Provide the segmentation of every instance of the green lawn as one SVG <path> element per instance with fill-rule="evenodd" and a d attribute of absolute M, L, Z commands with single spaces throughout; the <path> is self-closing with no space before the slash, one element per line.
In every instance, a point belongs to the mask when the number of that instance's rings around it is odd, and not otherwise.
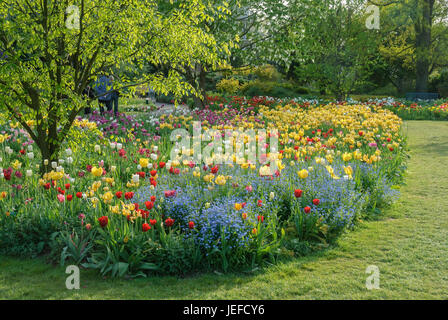
<path fill-rule="evenodd" d="M 411 154 L 406 185 L 402 189 L 401 199 L 385 213 L 383 219 L 365 223 L 354 231 L 340 238 L 337 247 L 317 254 L 271 267 L 259 273 L 250 275 L 222 275 L 212 274 L 183 279 L 171 277 L 161 277 L 133 280 L 103 280 L 94 272 L 81 271 L 81 290 L 65 290 L 65 269 L 48 265 L 41 260 L 28 260 L 0 257 L 0 299 L 7 299 L 448 299 L 448 122 L 409 121 L 403 127 L 408 134 Z M 365 286 L 366 277 L 365 270 L 368 265 L 377 265 L 380 270 L 380 290 L 367 290 Z"/>

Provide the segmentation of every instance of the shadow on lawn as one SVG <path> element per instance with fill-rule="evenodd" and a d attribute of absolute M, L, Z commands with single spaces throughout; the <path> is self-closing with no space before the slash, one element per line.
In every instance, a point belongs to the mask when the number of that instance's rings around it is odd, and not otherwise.
<path fill-rule="evenodd" d="M 432 157 L 430 158 L 437 157 L 448 157 L 448 142 L 443 143 L 435 142 L 430 142 L 426 143 L 422 143 L 414 145 L 413 148 L 415 153 L 426 154 L 426 155 Z M 443 137 L 444 138 L 448 140 L 448 135 Z"/>

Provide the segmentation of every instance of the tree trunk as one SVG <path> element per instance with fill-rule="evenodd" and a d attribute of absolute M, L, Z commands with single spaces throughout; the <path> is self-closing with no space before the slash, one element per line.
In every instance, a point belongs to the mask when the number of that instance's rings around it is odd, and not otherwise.
<path fill-rule="evenodd" d="M 206 73 L 201 64 L 199 67 L 199 86 L 200 92 L 202 96 L 202 105 L 204 108 L 207 100 L 206 87 Z"/>
<path fill-rule="evenodd" d="M 415 24 L 416 38 L 416 92 L 427 92 L 429 79 L 430 57 L 431 36 L 432 20 L 434 0 L 421 0 L 421 4 L 419 9 L 421 13 L 420 17 Z"/>
<path fill-rule="evenodd" d="M 201 109 L 205 107 L 206 92 L 205 88 L 206 78 L 206 73 L 201 64 L 197 64 L 195 68 L 188 68 L 186 72 L 186 76 L 187 82 L 203 97 L 193 96 L 194 102 L 194 106 Z"/>

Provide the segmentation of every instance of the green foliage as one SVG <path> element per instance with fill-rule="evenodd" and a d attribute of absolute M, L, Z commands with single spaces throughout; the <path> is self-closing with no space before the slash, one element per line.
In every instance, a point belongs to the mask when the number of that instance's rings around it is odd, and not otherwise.
<path fill-rule="evenodd" d="M 249 82 L 242 86 L 241 93 L 247 96 L 268 96 L 280 98 L 293 97 L 303 94 L 308 94 L 309 92 L 307 88 L 301 87 L 288 82 L 277 82 L 269 81 L 256 80 Z"/>
<path fill-rule="evenodd" d="M 194 92 L 194 88 L 181 77 L 181 70 L 198 62 L 204 63 L 213 68 L 220 63 L 215 38 L 202 29 L 202 23 L 211 19 L 218 19 L 227 14 L 225 6 L 214 8 L 200 0 L 170 2 L 172 6 L 158 8 L 158 1 L 135 0 L 122 3 L 112 0 L 76 1 L 69 4 L 76 6 L 68 10 L 69 2 L 47 1 L 31 4 L 25 0 L 15 1 L 7 0 L 0 3 L 0 16 L 7 18 L 0 20 L 0 50 L 2 54 L 0 72 L 0 94 L 3 112 L 7 112 L 25 128 L 41 150 L 44 159 L 57 159 L 61 143 L 66 139 L 69 130 L 77 114 L 93 101 L 86 98 L 83 94 L 84 89 L 100 74 L 109 74 L 114 68 L 121 71 L 116 77 L 114 89 L 128 92 L 132 95 L 136 86 L 149 83 L 158 93 L 165 94 L 171 92 L 178 97 Z M 137 72 L 145 70 L 148 64 L 156 66 L 169 66 L 168 70 L 151 73 Z M 26 120 L 35 120 L 36 128 L 27 125 Z M 207 13 L 211 10 L 217 12 L 213 18 Z"/>
<path fill-rule="evenodd" d="M 235 94 L 240 88 L 240 84 L 238 79 L 232 79 L 234 78 L 230 79 L 223 79 L 218 82 L 216 86 L 217 90 L 225 94 Z"/>
<path fill-rule="evenodd" d="M 63 219 L 43 213 L 37 214 L 13 214 L 7 218 L 4 214 L 0 216 L 0 253 L 16 256 L 29 257 L 34 257 L 40 254 L 47 252 L 51 249 L 52 236 L 55 232 L 59 232 Z"/>

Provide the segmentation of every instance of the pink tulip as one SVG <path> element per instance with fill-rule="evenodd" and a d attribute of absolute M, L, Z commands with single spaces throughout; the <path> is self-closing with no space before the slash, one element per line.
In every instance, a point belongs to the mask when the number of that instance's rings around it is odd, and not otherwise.
<path fill-rule="evenodd" d="M 64 203 L 65 199 L 64 195 L 60 194 L 58 194 L 57 197 L 58 201 L 62 203 L 63 201 Z"/>

